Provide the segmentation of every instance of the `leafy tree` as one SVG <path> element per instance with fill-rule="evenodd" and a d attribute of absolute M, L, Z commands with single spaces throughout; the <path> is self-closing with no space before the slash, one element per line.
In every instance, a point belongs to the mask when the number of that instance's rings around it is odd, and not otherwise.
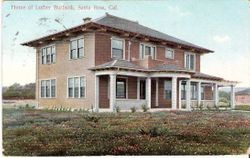
<path fill-rule="evenodd" d="M 23 86 L 17 83 L 14 83 L 14 84 L 8 87 L 4 87 L 3 90 L 3 99 L 34 99 L 35 97 L 35 83 L 30 83 Z"/>

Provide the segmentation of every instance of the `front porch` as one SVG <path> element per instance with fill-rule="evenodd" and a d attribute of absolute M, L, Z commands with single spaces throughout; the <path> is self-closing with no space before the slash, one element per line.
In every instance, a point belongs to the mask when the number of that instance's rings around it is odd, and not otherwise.
<path fill-rule="evenodd" d="M 151 73 L 127 71 L 123 70 L 116 71 L 112 70 L 106 70 L 102 71 L 95 71 L 95 111 L 114 111 L 118 106 L 121 111 L 129 111 L 133 106 L 138 111 L 142 110 L 142 105 L 147 106 L 149 111 L 166 110 L 190 110 L 201 107 L 204 108 L 218 106 L 219 96 L 218 89 L 222 86 L 231 86 L 231 108 L 234 108 L 234 90 L 235 84 L 227 82 L 191 78 L 191 75 L 186 73 L 165 73 L 155 72 Z"/>

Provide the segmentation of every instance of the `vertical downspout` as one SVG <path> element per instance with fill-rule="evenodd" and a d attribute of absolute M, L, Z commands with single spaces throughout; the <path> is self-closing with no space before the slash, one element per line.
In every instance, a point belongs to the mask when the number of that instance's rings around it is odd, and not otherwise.
<path fill-rule="evenodd" d="M 128 61 L 130 61 L 130 54 L 131 50 L 130 52 L 131 46 L 131 41 L 128 41 Z"/>

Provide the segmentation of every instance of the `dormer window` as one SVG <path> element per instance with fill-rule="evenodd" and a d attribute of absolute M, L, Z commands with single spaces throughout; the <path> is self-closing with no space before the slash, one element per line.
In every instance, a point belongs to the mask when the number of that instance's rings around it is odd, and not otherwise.
<path fill-rule="evenodd" d="M 70 42 L 70 59 L 78 59 L 84 57 L 84 41 L 83 37 L 77 37 L 79 38 L 71 39 Z"/>
<path fill-rule="evenodd" d="M 112 50 L 111 54 L 111 58 L 116 59 L 124 59 L 124 54 L 125 56 L 124 51 L 124 43 L 125 43 L 123 39 L 115 38 L 113 37 L 111 40 L 111 52 Z"/>
<path fill-rule="evenodd" d="M 193 53 L 186 52 L 185 55 L 185 60 L 184 58 L 185 62 L 184 60 L 185 64 L 185 68 L 188 70 L 195 70 L 195 62 L 196 58 L 195 60 L 195 54 Z"/>
<path fill-rule="evenodd" d="M 143 59 L 147 56 L 151 56 L 153 60 L 154 59 L 156 58 L 156 47 L 152 45 L 141 43 L 140 46 L 140 59 Z"/>
<path fill-rule="evenodd" d="M 41 48 L 41 64 L 48 64 L 55 63 L 56 59 L 56 52 L 55 45 L 51 45 L 49 46 L 48 46 Z"/>

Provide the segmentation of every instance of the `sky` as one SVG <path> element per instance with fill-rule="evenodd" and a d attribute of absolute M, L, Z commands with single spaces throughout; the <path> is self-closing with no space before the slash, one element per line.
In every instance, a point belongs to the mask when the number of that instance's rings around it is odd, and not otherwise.
<path fill-rule="evenodd" d="M 90 17 L 93 19 L 102 16 L 107 12 L 113 15 L 136 21 L 143 25 L 195 44 L 215 51 L 212 53 L 203 55 L 201 59 L 201 72 L 217 76 L 222 77 L 228 80 L 239 81 L 238 87 L 250 87 L 250 42 L 249 38 L 250 34 L 250 4 L 248 0 L 220 0 L 216 1 L 208 0 L 203 0 L 202 3 L 198 0 L 174 0 L 142 1 L 114 1 L 106 0 L 104 1 L 49 1 L 23 2 L 7 1 L 3 2 L 2 11 L 2 81 L 3 86 L 8 86 L 14 83 L 27 84 L 25 83 L 35 82 L 35 49 L 19 45 L 21 43 L 37 38 L 81 24 L 84 17 Z"/>

